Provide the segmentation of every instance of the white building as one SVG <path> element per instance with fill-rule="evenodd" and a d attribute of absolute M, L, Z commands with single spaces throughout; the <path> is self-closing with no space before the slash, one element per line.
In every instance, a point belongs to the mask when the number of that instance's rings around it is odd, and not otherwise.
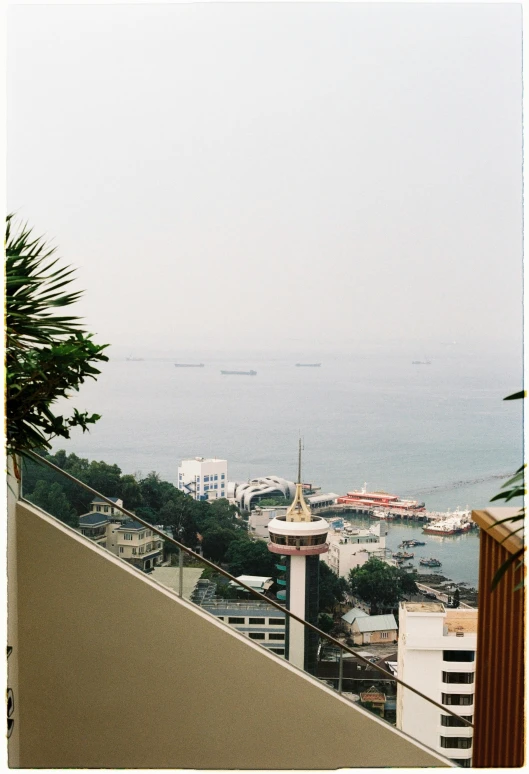
<path fill-rule="evenodd" d="M 271 520 L 277 517 L 286 515 L 287 510 L 287 506 L 283 507 L 278 507 L 262 508 L 258 507 L 251 511 L 248 522 L 248 531 L 253 536 L 268 539 L 268 525 Z"/>
<path fill-rule="evenodd" d="M 477 635 L 477 610 L 447 609 L 439 602 L 421 603 L 401 602 L 399 617 L 398 664 L 398 678 L 402 680 L 469 721 L 473 723 L 474 709 L 474 688 Z M 460 766 L 470 767 L 472 755 L 472 729 L 398 684 L 397 693 L 397 727 L 433 750 L 451 759 Z"/>
<path fill-rule="evenodd" d="M 296 489 L 296 484 L 281 477 L 275 476 L 264 476 L 266 477 L 255 478 L 245 482 L 229 482 L 227 497 L 231 499 L 243 510 L 249 511 L 258 504 L 260 500 L 268 498 L 279 498 L 284 497 L 287 501 L 294 496 Z"/>
<path fill-rule="evenodd" d="M 214 599 L 202 602 L 202 607 L 208 612 L 220 620 L 231 625 L 241 633 L 277 655 L 285 656 L 285 614 L 264 602 L 253 600 L 243 601 Z"/>
<path fill-rule="evenodd" d="M 227 461 L 215 458 L 197 457 L 183 460 L 178 468 L 178 488 L 185 493 L 191 495 L 194 499 L 201 500 L 214 499 L 227 497 Z"/>
<path fill-rule="evenodd" d="M 369 530 L 362 530 L 347 526 L 345 530 L 333 529 L 328 533 L 329 552 L 321 557 L 338 576 L 347 577 L 351 569 L 364 565 L 372 555 L 385 561 L 390 558 L 391 552 L 386 547 L 387 524 L 381 521 L 371 526 Z"/>

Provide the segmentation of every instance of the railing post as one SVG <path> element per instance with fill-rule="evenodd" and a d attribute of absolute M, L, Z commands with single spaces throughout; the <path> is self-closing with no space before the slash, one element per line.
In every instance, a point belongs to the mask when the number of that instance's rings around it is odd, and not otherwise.
<path fill-rule="evenodd" d="M 183 592 L 183 553 L 182 549 L 179 549 L 179 589 L 178 593 L 180 598 L 182 598 Z"/>
<path fill-rule="evenodd" d="M 342 693 L 343 685 L 343 650 L 344 649 L 340 648 L 339 667 L 338 691 L 338 692 L 341 696 Z"/>

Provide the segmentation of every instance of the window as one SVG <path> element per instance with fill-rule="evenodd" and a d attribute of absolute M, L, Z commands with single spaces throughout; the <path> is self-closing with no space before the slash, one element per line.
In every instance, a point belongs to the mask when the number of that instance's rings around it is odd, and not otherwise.
<path fill-rule="evenodd" d="M 120 547 L 120 553 L 123 553 L 124 552 L 124 548 L 122 547 Z"/>
<path fill-rule="evenodd" d="M 260 625 L 264 625 L 265 623 L 265 619 L 263 618 L 254 618 L 250 617 L 249 620 L 249 624 Z"/>
<path fill-rule="evenodd" d="M 204 491 L 208 491 L 209 490 L 209 486 L 210 485 L 206 484 L 204 486 Z"/>
<path fill-rule="evenodd" d="M 97 512 L 101 512 L 101 506 L 96 506 L 96 510 Z"/>
<path fill-rule="evenodd" d="M 132 549 L 132 554 L 135 555 L 137 554 L 137 550 L 134 546 Z"/>
<path fill-rule="evenodd" d="M 210 479 L 209 475 L 205 475 L 204 478 L 205 483 L 207 481 L 208 483 Z"/>
<path fill-rule="evenodd" d="M 269 648 L 270 651 L 280 655 L 284 655 L 285 652 L 284 649 L 273 648 Z"/>
<path fill-rule="evenodd" d="M 268 640 L 283 640 L 286 638 L 285 637 L 284 633 L 270 633 L 268 638 L 270 639 Z"/>
<path fill-rule="evenodd" d="M 472 745 L 472 737 L 441 737 L 441 747 L 446 748 L 469 749 Z"/>
<path fill-rule="evenodd" d="M 108 506 L 104 506 L 103 509 L 103 510 L 106 514 L 108 511 Z"/>
<path fill-rule="evenodd" d="M 142 541 L 145 537 L 145 532 L 142 532 L 139 536 L 139 537 Z"/>
<path fill-rule="evenodd" d="M 221 482 L 221 489 L 224 489 L 225 485 L 224 482 Z"/>
<path fill-rule="evenodd" d="M 225 478 L 225 474 L 221 474 L 221 480 L 224 480 Z"/>
<path fill-rule="evenodd" d="M 181 472 L 179 475 L 179 479 L 182 479 L 183 478 L 183 474 Z"/>
<path fill-rule="evenodd" d="M 443 676 L 442 678 L 443 682 L 448 683 L 470 684 L 474 682 L 474 672 L 447 672 L 443 671 Z"/>
<path fill-rule="evenodd" d="M 218 489 L 218 485 L 216 482 L 213 486 L 214 489 Z"/>
<path fill-rule="evenodd" d="M 264 640 L 265 638 L 265 634 L 260 632 L 250 632 L 248 636 L 252 639 L 259 640 Z"/>
<path fill-rule="evenodd" d="M 389 637 L 389 632 L 381 632 L 380 635 L 381 639 L 388 639 Z"/>
<path fill-rule="evenodd" d="M 466 758 L 468 759 L 451 759 L 451 761 L 461 767 L 464 767 L 471 768 L 472 764 L 472 759 L 470 758 Z"/>
<path fill-rule="evenodd" d="M 133 538 L 132 534 L 130 533 L 125 533 L 124 535 L 124 539 L 127 540 L 132 540 Z"/>
<path fill-rule="evenodd" d="M 245 621 L 244 617 L 228 617 L 228 623 L 233 624 L 243 624 L 246 622 Z"/>
<path fill-rule="evenodd" d="M 269 618 L 269 625 L 279 625 L 283 626 L 284 624 L 284 618 Z"/>
<path fill-rule="evenodd" d="M 474 662 L 475 658 L 475 652 L 471 651 L 461 650 L 462 651 L 454 650 L 444 650 L 443 653 L 443 660 L 449 662 Z"/>
<path fill-rule="evenodd" d="M 218 616 L 218 618 L 217 616 L 218 620 L 224 621 L 224 617 L 222 616 Z"/>
<path fill-rule="evenodd" d="M 442 703 L 448 706 L 453 705 L 458 706 L 469 705 L 473 704 L 473 694 L 448 694 L 442 693 Z"/>
<path fill-rule="evenodd" d="M 457 718 L 453 716 L 441 715 L 441 725 L 445 727 L 464 727 L 464 723 Z M 472 722 L 472 715 L 468 716 L 460 716 L 465 720 Z"/>
<path fill-rule="evenodd" d="M 196 481 L 199 482 L 200 480 L 200 476 L 196 476 Z"/>

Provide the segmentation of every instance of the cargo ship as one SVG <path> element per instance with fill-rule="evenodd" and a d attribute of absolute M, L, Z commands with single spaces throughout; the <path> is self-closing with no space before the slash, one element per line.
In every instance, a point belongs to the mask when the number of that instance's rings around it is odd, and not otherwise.
<path fill-rule="evenodd" d="M 192 368 L 200 368 L 205 367 L 203 363 L 196 364 L 180 363 L 174 363 L 175 367 Z"/>
<path fill-rule="evenodd" d="M 221 370 L 221 374 L 226 375 L 247 375 L 254 376 L 258 373 L 254 370 L 246 371 L 233 371 Z"/>

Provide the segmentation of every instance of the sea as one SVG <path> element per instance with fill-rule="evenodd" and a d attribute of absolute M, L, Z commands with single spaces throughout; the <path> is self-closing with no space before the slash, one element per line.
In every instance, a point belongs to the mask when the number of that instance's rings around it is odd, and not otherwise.
<path fill-rule="evenodd" d="M 89 433 L 73 432 L 70 441 L 58 440 L 53 448 L 119 465 L 123 473 L 136 473 L 141 476 L 155 470 L 163 479 L 176 483 L 178 462 L 184 458 L 199 456 L 227 459 L 229 480 L 243 480 L 272 474 L 296 480 L 299 437 L 302 441 L 302 478 L 327 493 L 343 494 L 362 486 L 424 501 L 428 510 L 445 511 L 461 507 L 484 508 L 523 461 L 522 401 L 503 401 L 504 397 L 522 388 L 522 360 L 503 353 L 451 345 L 432 347 L 427 357 L 391 349 L 357 352 L 221 352 L 202 350 L 155 358 L 144 352 L 130 353 L 143 359 L 131 360 L 111 355 L 96 383 L 89 379 L 69 404 L 103 416 Z M 478 533 L 449 537 L 428 536 L 426 555 L 442 559 L 441 573 L 454 580 L 478 587 Z M 396 550 L 402 539 L 421 535 L 421 526 L 390 522 L 387 544 Z M 256 376 L 222 375 L 221 370 L 252 370 Z M 204 363 L 203 368 L 175 368 L 175 362 Z M 321 367 L 296 367 L 296 362 L 321 363 Z M 430 360 L 429 364 L 412 364 L 412 360 Z"/>

